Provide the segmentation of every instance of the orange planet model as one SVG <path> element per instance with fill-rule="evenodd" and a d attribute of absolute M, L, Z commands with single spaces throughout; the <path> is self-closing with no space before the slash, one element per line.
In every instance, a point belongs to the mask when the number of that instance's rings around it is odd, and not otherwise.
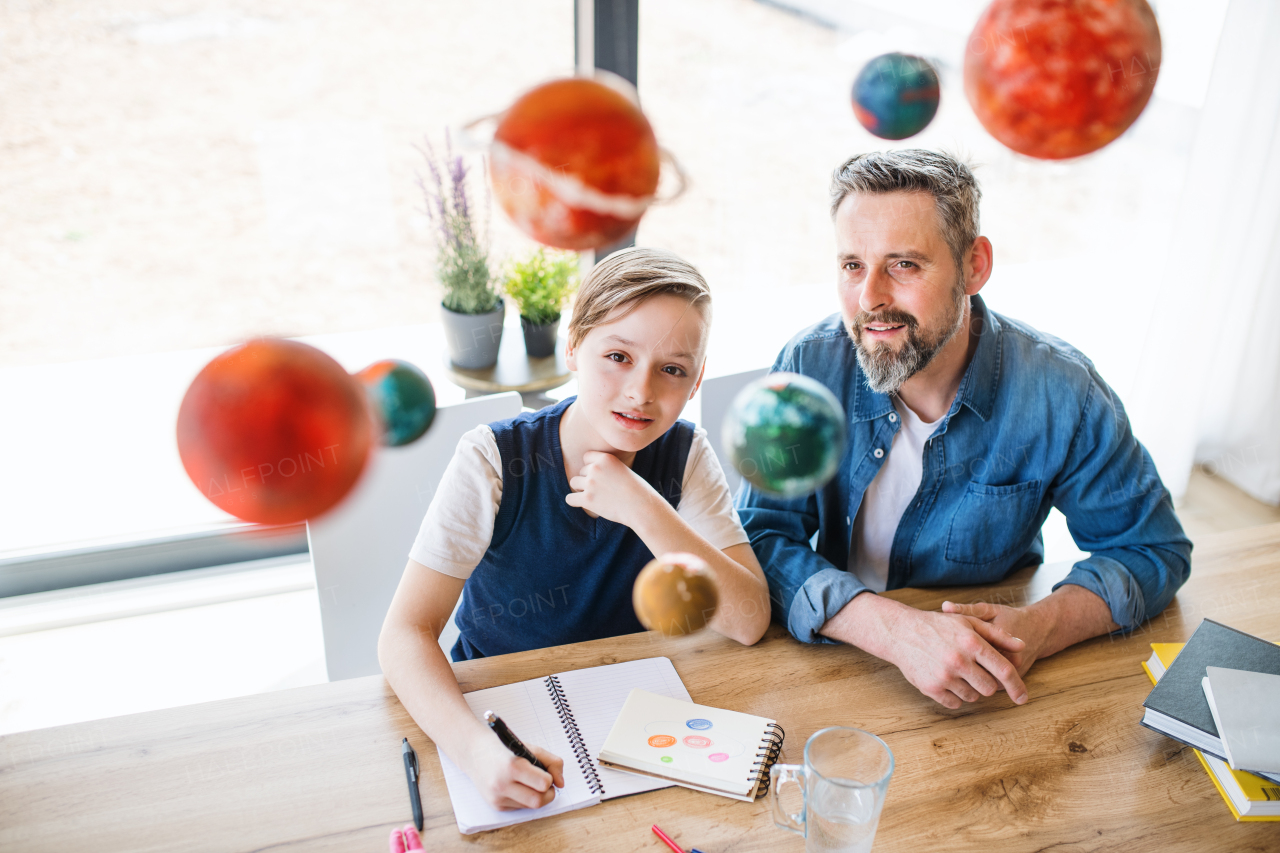
<path fill-rule="evenodd" d="M 616 242 L 634 229 L 653 198 L 659 181 L 660 153 L 654 132 L 633 98 L 611 86 L 586 78 L 567 78 L 543 84 L 523 95 L 500 117 L 491 148 L 491 170 L 494 192 L 502 208 L 521 230 L 542 244 L 564 249 L 581 250 L 597 248 Z"/>
<path fill-rule="evenodd" d="M 221 509 L 243 520 L 268 524 L 292 523 L 315 517 L 340 502 L 360 477 L 377 437 L 362 385 L 327 354 L 303 343 L 277 339 L 256 339 L 220 354 L 200 371 L 183 398 L 177 421 L 177 446 L 186 472 L 202 494 Z"/>
<path fill-rule="evenodd" d="M 641 570 L 633 586 L 633 605 L 638 619 L 647 629 L 659 631 L 668 636 L 680 636 L 701 630 L 714 615 L 718 602 L 718 592 L 713 573 L 704 561 L 694 555 L 686 553 L 669 553 L 654 559 Z"/>
<path fill-rule="evenodd" d="M 1137 119 L 1151 97 L 1161 62 L 1161 41 L 1156 19 L 1146 0 L 996 0 L 982 13 L 966 48 L 964 79 L 966 95 L 980 122 L 996 139 L 1016 152 L 1042 159 L 1062 159 L 1080 156 L 1099 149 L 1117 138 Z"/>

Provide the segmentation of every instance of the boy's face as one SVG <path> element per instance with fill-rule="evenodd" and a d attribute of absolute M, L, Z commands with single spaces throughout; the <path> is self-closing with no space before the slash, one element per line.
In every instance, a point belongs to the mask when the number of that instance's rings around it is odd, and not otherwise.
<path fill-rule="evenodd" d="M 670 294 L 661 294 L 643 301 L 625 316 L 590 329 L 577 348 L 567 350 L 567 367 L 577 373 L 579 392 L 575 405 L 580 405 L 588 424 L 606 444 L 623 453 L 635 453 L 667 432 L 701 384 L 707 328 L 700 311 L 684 299 Z M 623 306 L 613 314 L 621 314 L 628 306 Z"/>

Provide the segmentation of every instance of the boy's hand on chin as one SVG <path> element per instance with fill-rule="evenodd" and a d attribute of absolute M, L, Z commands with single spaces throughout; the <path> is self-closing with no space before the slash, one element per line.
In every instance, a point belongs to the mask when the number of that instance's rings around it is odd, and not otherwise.
<path fill-rule="evenodd" d="M 653 497 L 659 497 L 650 485 L 614 455 L 599 451 L 587 451 L 584 455 L 584 468 L 568 482 L 574 491 L 566 497 L 566 503 L 583 509 L 614 522 L 635 528 L 633 521 L 645 513 Z"/>

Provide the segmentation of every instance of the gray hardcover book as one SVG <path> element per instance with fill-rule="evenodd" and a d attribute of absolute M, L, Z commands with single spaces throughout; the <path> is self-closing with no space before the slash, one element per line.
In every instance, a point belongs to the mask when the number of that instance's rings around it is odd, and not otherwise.
<path fill-rule="evenodd" d="M 1142 725 L 1225 761 L 1227 757 L 1202 686 L 1208 666 L 1229 668 L 1280 675 L 1280 646 L 1205 618 L 1145 700 Z M 1280 782 L 1280 774 L 1262 773 L 1265 778 Z"/>

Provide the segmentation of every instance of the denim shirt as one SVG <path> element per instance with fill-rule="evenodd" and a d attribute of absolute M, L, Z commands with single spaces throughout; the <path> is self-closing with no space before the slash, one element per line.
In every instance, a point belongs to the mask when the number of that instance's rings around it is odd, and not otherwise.
<path fill-rule="evenodd" d="M 1130 630 L 1163 610 L 1189 576 L 1191 548 L 1150 456 L 1134 436 L 1121 403 L 1084 355 L 1059 339 L 989 311 L 977 296 L 971 298 L 973 329 L 980 339 L 951 407 L 925 446 L 921 484 L 899 521 L 889 557 L 887 588 L 996 583 L 1017 569 L 1043 562 L 1042 524 L 1053 506 L 1063 512 L 1076 545 L 1091 556 L 1076 563 L 1061 583 L 1081 586 L 1103 598 L 1120 628 Z M 818 633 L 824 624 L 867 587 L 848 568 L 852 529 L 865 491 L 887 458 L 900 422 L 889 396 L 868 389 L 840 313 L 797 334 L 777 357 L 772 370 L 804 374 L 826 385 L 844 405 L 849 439 L 835 477 L 815 494 L 792 499 L 773 498 L 743 482 L 734 502 L 769 582 L 775 617 L 803 642 L 832 642 Z M 817 531 L 816 550 L 809 543 Z"/>

